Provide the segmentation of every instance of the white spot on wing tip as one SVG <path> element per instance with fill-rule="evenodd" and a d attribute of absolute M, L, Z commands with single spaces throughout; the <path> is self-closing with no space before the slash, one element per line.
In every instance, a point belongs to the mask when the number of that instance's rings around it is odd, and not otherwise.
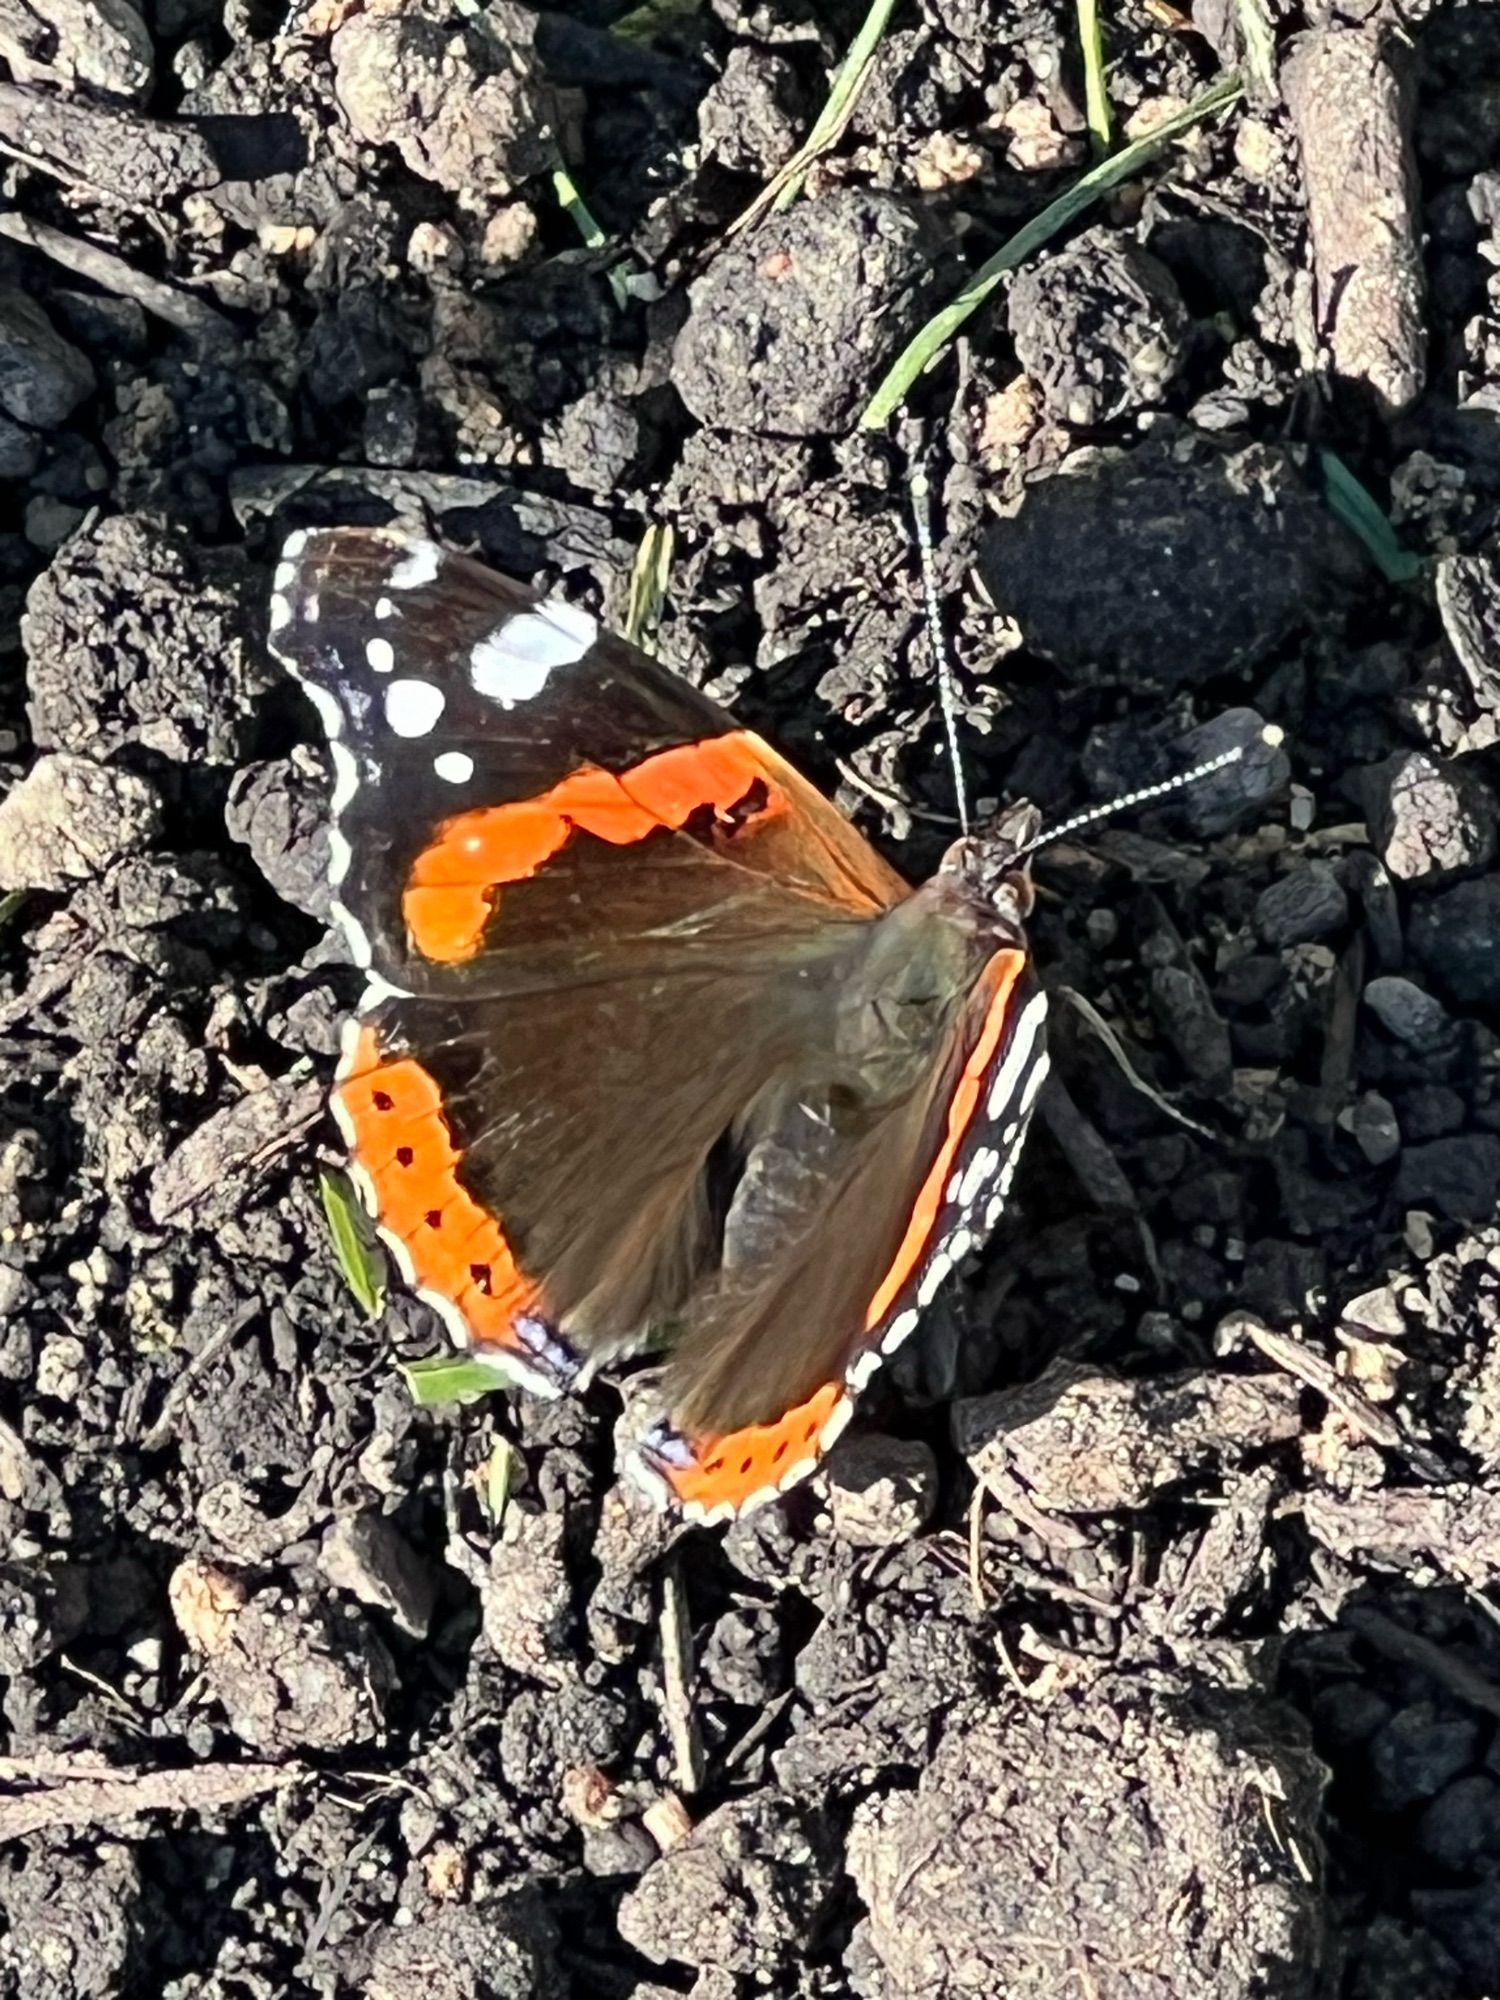
<path fill-rule="evenodd" d="M 283 543 L 281 552 L 283 560 L 295 562 L 305 550 L 309 537 L 309 531 L 303 527 L 290 532 Z"/>
<path fill-rule="evenodd" d="M 969 1205 L 995 1172 L 1000 1162 L 1000 1154 L 993 1146 L 980 1146 L 964 1169 L 953 1177 L 948 1187 L 948 1198 Z"/>
<path fill-rule="evenodd" d="M 393 670 L 395 662 L 394 649 L 390 641 L 382 637 L 369 639 L 365 648 L 367 662 L 374 671 L 384 674 L 389 673 Z"/>
<path fill-rule="evenodd" d="M 477 692 L 505 707 L 532 699 L 542 691 L 554 669 L 576 663 L 598 639 L 598 625 L 590 614 L 562 602 L 549 600 L 543 607 L 505 620 L 471 649 L 469 679 Z"/>
<path fill-rule="evenodd" d="M 448 751 L 440 754 L 434 759 L 433 768 L 436 775 L 444 781 L 455 784 L 465 784 L 472 776 L 475 768 L 473 758 L 463 751 Z"/>
<path fill-rule="evenodd" d="M 411 677 L 392 681 L 385 691 L 385 714 L 389 726 L 395 734 L 404 738 L 419 738 L 430 733 L 440 719 L 446 704 L 442 691 L 432 683 Z"/>
<path fill-rule="evenodd" d="M 1021 1107 L 1023 1114 L 1029 1112 L 1043 1084 L 1050 1072 L 1051 1064 L 1050 1054 L 1044 1050 L 1039 1056 L 1031 1076 L 1023 1093 Z"/>
<path fill-rule="evenodd" d="M 987 1095 L 986 1108 L 990 1115 L 999 1118 L 1008 1108 L 1029 1066 L 1046 1011 L 1046 995 L 1039 990 L 1022 1010 L 1011 1035 L 1003 1057 L 993 1074 Z M 1036 1067 L 1040 1069 L 1046 1060 L 1044 1052 L 1038 1059 Z"/>
<path fill-rule="evenodd" d="M 274 591 L 269 600 L 268 625 L 269 632 L 274 633 L 283 629 L 291 622 L 292 612 L 288 598 L 281 591 Z"/>
<path fill-rule="evenodd" d="M 394 609 L 393 601 L 387 596 L 380 596 L 376 601 L 374 608 L 374 615 L 377 620 L 384 620 L 389 618 L 393 615 Z"/>

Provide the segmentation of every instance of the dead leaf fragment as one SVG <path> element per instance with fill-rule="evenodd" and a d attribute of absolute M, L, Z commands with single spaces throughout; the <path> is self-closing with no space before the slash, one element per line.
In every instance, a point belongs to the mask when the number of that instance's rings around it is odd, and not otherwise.
<path fill-rule="evenodd" d="M 168 1585 L 169 1604 L 177 1627 L 191 1648 L 211 1658 L 224 1652 L 230 1643 L 235 1624 L 248 1598 L 243 1584 L 229 1572 L 190 1557 L 177 1566 Z"/>

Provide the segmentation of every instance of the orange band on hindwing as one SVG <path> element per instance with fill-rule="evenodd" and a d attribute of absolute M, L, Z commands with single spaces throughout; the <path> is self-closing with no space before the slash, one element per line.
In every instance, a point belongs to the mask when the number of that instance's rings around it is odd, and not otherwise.
<path fill-rule="evenodd" d="M 760 792 L 749 817 L 755 821 L 788 809 L 785 795 L 767 776 L 771 755 L 750 734 L 736 732 L 656 753 L 619 777 L 597 766 L 584 766 L 536 798 L 466 812 L 446 821 L 413 864 L 403 896 L 403 914 L 414 948 L 430 960 L 453 964 L 476 956 L 498 902 L 497 889 L 533 875 L 579 831 L 615 846 L 630 845 L 661 829 L 679 829 L 705 809 L 726 820 Z"/>
<path fill-rule="evenodd" d="M 384 1057 L 373 1028 L 362 1027 L 351 1058 L 333 1093 L 353 1156 L 373 1186 L 378 1224 L 406 1248 L 417 1284 L 454 1303 L 464 1315 L 475 1342 L 525 1350 L 513 1327 L 516 1314 L 534 1309 L 539 1287 L 520 1270 L 500 1222 L 476 1201 L 458 1179 L 461 1156 L 454 1146 L 437 1080 L 413 1057 Z"/>
<path fill-rule="evenodd" d="M 942 1137 L 916 1195 L 901 1242 L 866 1311 L 865 1322 L 841 1360 L 839 1375 L 776 1421 L 715 1435 L 691 1434 L 666 1421 L 638 1448 L 637 1463 L 649 1484 L 697 1519 L 721 1519 L 766 1501 L 811 1470 L 841 1434 L 851 1414 L 853 1396 L 868 1378 L 869 1364 L 918 1324 L 918 1310 L 895 1311 L 938 1249 L 938 1228 L 956 1159 L 980 1108 L 986 1085 L 1013 1022 L 1015 990 L 1027 963 L 1024 950 L 997 952 L 986 968 L 984 984 L 989 996 L 979 1031 L 949 1100 Z"/>
<path fill-rule="evenodd" d="M 672 1501 L 693 1516 L 712 1518 L 742 1511 L 748 1504 L 773 1498 L 777 1491 L 806 1476 L 843 1430 L 851 1413 L 850 1399 L 841 1380 L 824 1385 L 777 1420 L 715 1437 L 687 1437 L 669 1430 L 664 1450 L 643 1446 L 642 1457 L 654 1479 L 666 1485 Z"/>
<path fill-rule="evenodd" d="M 988 968 L 995 982 L 982 1027 L 951 1098 L 943 1140 L 915 1200 L 901 1244 L 866 1313 L 866 1330 L 873 1330 L 883 1320 L 909 1280 L 914 1276 L 929 1244 L 942 1206 L 946 1184 L 964 1135 L 978 1109 L 986 1075 L 1004 1037 L 1016 984 L 1026 966 L 1026 953 L 1018 950 L 997 953 Z"/>

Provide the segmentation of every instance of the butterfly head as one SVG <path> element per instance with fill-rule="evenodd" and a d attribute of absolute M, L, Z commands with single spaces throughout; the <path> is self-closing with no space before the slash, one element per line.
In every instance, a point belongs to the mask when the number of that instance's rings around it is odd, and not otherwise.
<path fill-rule="evenodd" d="M 966 893 L 995 913 L 1004 928 L 1019 933 L 1033 906 L 1034 894 L 1030 871 L 1030 853 L 1041 829 L 1042 817 L 1038 807 L 1023 801 L 1006 807 L 983 827 L 953 844 L 944 858 L 943 872 L 957 878 Z"/>

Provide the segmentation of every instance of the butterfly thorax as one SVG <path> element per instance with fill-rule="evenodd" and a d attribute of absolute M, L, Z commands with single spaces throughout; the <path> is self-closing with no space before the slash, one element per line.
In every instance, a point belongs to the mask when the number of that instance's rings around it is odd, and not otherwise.
<path fill-rule="evenodd" d="M 873 1107 L 890 1105 L 931 1077 L 934 1052 L 951 1034 L 955 1022 L 974 994 L 983 970 L 999 951 L 1025 948 L 1021 925 L 1032 904 L 1027 870 L 1014 864 L 1014 851 L 1034 832 L 1038 817 L 1032 807 L 1019 807 L 1002 816 L 992 827 L 951 847 L 937 873 L 909 897 L 870 922 L 842 968 L 833 1046 L 857 1073 L 857 1093 Z"/>

